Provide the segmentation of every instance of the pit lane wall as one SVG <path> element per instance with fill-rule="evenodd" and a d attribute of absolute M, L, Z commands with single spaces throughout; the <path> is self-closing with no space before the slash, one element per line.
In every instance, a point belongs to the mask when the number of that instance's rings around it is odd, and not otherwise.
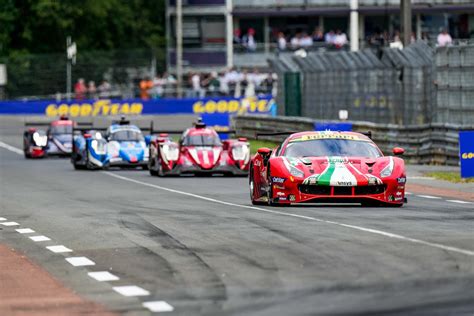
<path fill-rule="evenodd" d="M 431 124 L 405 126 L 389 124 L 378 124 L 369 122 L 357 121 L 345 122 L 352 124 L 352 130 L 361 132 L 372 131 L 372 138 L 384 153 L 390 154 L 394 147 L 403 147 L 405 150 L 404 158 L 407 162 L 415 164 L 459 165 L 459 132 L 462 131 L 474 130 L 474 126 L 435 123 Z M 325 121 L 308 118 L 294 117 L 273 117 L 249 115 L 243 116 L 236 116 L 232 118 L 232 125 L 239 135 L 250 139 L 254 139 L 257 132 L 290 132 L 309 131 L 315 129 L 316 124 L 326 124 L 341 123 L 338 121 Z M 282 141 L 286 136 L 261 136 L 259 139 L 275 141 Z"/>

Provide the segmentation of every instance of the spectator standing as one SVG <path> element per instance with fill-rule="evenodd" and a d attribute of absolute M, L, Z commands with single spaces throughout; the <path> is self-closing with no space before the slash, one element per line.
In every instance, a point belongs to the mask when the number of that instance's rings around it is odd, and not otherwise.
<path fill-rule="evenodd" d="M 348 43 L 347 35 L 340 30 L 337 30 L 336 33 L 334 40 L 334 44 L 338 49 L 341 48 Z"/>
<path fill-rule="evenodd" d="M 163 94 L 163 90 L 164 80 L 158 75 L 157 74 L 153 80 L 153 87 L 151 95 L 153 99 L 157 99 L 161 98 Z"/>
<path fill-rule="evenodd" d="M 278 34 L 277 41 L 278 50 L 281 51 L 285 51 L 287 47 L 287 41 L 283 32 L 279 32 Z"/>
<path fill-rule="evenodd" d="M 98 87 L 99 95 L 100 98 L 108 98 L 110 95 L 111 90 L 111 86 L 109 82 L 108 81 L 104 79 Z"/>
<path fill-rule="evenodd" d="M 88 84 L 87 90 L 89 98 L 92 99 L 97 99 L 97 89 L 94 81 L 89 81 Z"/>
<path fill-rule="evenodd" d="M 213 71 L 203 82 L 203 86 L 207 88 L 207 93 L 208 91 L 209 96 L 215 97 L 219 95 L 220 83 L 217 72 Z"/>
<path fill-rule="evenodd" d="M 300 48 L 301 33 L 299 32 L 297 33 L 296 33 L 294 37 L 293 37 L 290 42 L 292 50 L 296 50 Z"/>
<path fill-rule="evenodd" d="M 441 33 L 438 35 L 437 40 L 437 45 L 440 47 L 444 47 L 452 45 L 452 38 L 448 32 L 447 33 L 447 29 L 442 29 Z"/>
<path fill-rule="evenodd" d="M 307 33 L 303 33 L 303 34 L 300 40 L 300 47 L 302 48 L 306 48 L 306 49 L 312 46 L 313 45 L 313 41 L 312 37 L 310 37 Z"/>
<path fill-rule="evenodd" d="M 335 34 L 333 30 L 331 30 L 327 33 L 326 33 L 325 37 L 325 41 L 327 44 L 334 45 L 335 39 L 336 34 Z"/>
<path fill-rule="evenodd" d="M 246 35 L 243 36 L 242 41 L 242 45 L 246 48 L 248 52 L 252 52 L 256 51 L 257 47 L 255 36 L 255 31 L 253 28 L 249 28 Z"/>
<path fill-rule="evenodd" d="M 193 95 L 194 97 L 198 97 L 200 98 L 204 96 L 204 92 L 201 86 L 201 78 L 199 74 L 198 73 L 194 73 L 191 77 L 191 83 Z"/>
<path fill-rule="evenodd" d="M 85 84 L 85 82 L 83 78 L 79 78 L 77 82 L 74 87 L 74 89 L 76 100 L 81 101 L 79 100 L 84 100 L 87 92 L 87 88 Z"/>
<path fill-rule="evenodd" d="M 322 28 L 316 27 L 312 35 L 312 38 L 313 42 L 323 42 L 325 41 L 323 31 L 320 29 Z"/>
<path fill-rule="evenodd" d="M 150 98 L 150 91 L 153 87 L 153 83 L 149 77 L 145 77 L 147 78 L 142 79 L 139 84 L 140 94 L 140 98 L 144 100 L 149 100 Z"/>

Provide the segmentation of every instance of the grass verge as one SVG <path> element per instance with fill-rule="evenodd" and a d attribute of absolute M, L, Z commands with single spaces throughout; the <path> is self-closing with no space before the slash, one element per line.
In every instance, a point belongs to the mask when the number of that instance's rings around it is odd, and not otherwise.
<path fill-rule="evenodd" d="M 426 176 L 432 177 L 436 179 L 443 180 L 455 183 L 474 183 L 474 178 L 470 178 L 466 179 L 461 178 L 459 173 L 457 172 L 430 172 L 426 173 Z"/>

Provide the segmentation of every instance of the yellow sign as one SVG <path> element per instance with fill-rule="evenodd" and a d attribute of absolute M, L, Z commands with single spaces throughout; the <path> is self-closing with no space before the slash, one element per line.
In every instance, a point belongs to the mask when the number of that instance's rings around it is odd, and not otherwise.
<path fill-rule="evenodd" d="M 474 159 L 474 153 L 471 152 L 467 153 L 468 152 L 464 153 L 461 155 L 462 159 Z"/>
<path fill-rule="evenodd" d="M 114 115 L 141 115 L 143 108 L 143 103 L 113 103 L 109 100 L 98 100 L 93 103 L 69 104 L 49 104 L 44 112 L 49 117 L 55 117 L 65 115 L 65 116 L 74 117 L 99 116 Z"/>
<path fill-rule="evenodd" d="M 216 101 L 212 100 L 195 102 L 193 105 L 193 112 L 196 114 L 206 114 L 223 113 L 241 114 L 259 112 L 267 112 L 271 103 L 272 105 L 273 100 L 259 100 L 255 98 L 246 98 L 241 100 L 222 100 Z"/>

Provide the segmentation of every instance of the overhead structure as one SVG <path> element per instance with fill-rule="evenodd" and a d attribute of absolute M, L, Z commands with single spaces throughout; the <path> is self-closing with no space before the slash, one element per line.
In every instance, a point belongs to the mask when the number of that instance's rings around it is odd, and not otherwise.
<path fill-rule="evenodd" d="M 402 40 L 404 47 L 406 47 L 411 43 L 412 27 L 412 13 L 411 0 L 401 0 L 401 12 L 400 17 L 401 15 L 402 31 Z"/>
<path fill-rule="evenodd" d="M 359 19 L 358 4 L 358 0 L 350 0 L 350 45 L 351 51 L 358 51 L 359 49 Z"/>
<path fill-rule="evenodd" d="M 175 54 L 176 62 L 176 66 L 177 88 L 177 98 L 181 98 L 183 94 L 182 86 L 183 68 L 183 52 L 182 19 L 182 0 L 176 0 L 176 56 Z"/>

